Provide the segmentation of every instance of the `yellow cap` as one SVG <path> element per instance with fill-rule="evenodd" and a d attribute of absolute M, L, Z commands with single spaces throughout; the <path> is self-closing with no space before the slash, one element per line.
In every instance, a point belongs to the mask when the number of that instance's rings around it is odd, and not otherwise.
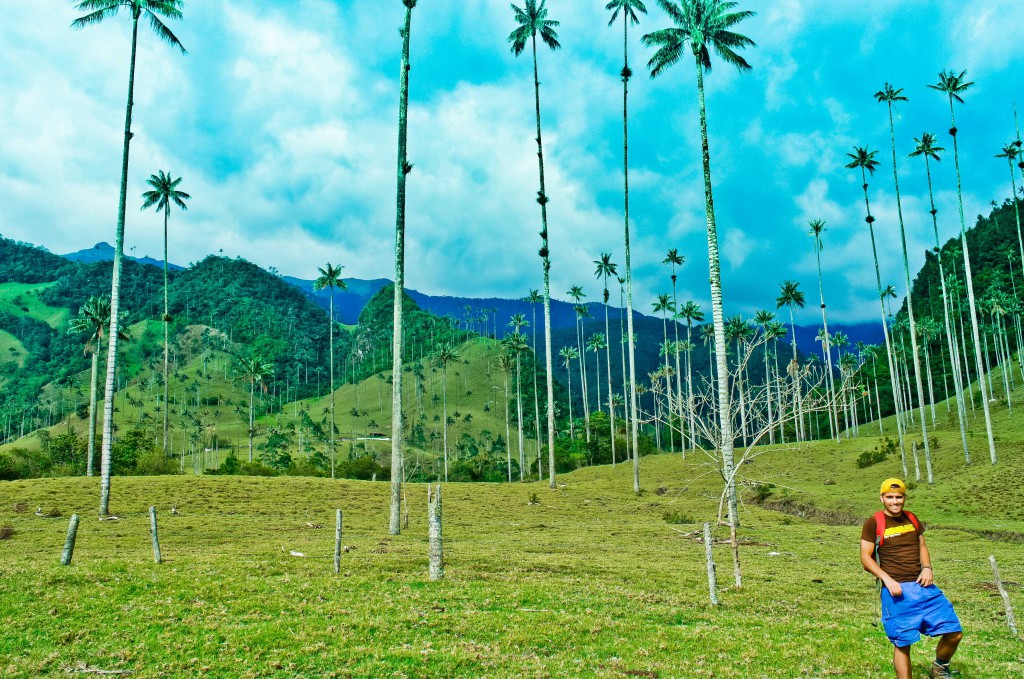
<path fill-rule="evenodd" d="M 882 482 L 880 489 L 880 494 L 893 493 L 900 493 L 905 495 L 907 491 L 905 483 L 900 478 L 889 478 Z"/>

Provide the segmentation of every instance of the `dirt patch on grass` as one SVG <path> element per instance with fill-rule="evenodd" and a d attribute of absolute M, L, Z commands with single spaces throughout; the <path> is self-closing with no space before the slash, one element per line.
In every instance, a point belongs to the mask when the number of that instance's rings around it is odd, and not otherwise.
<path fill-rule="evenodd" d="M 819 508 L 809 503 L 803 502 L 790 498 L 777 498 L 769 497 L 759 502 L 753 502 L 764 508 L 818 523 L 835 526 L 851 526 L 863 524 L 864 518 L 841 510 L 827 510 Z"/>

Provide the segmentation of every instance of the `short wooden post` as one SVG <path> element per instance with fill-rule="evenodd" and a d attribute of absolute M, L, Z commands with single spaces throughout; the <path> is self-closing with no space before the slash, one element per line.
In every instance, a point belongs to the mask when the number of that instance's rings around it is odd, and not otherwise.
<path fill-rule="evenodd" d="M 437 484 L 436 491 L 432 492 L 430 484 L 428 487 L 428 530 L 429 542 L 428 546 L 429 560 L 429 580 L 434 581 L 444 578 L 442 517 L 441 484 Z"/>
<path fill-rule="evenodd" d="M 994 556 L 990 556 L 989 559 L 998 591 L 1003 601 L 1005 609 L 1007 622 L 1011 632 L 1014 636 L 1018 636 L 1018 630 L 1016 626 L 1015 617 L 1008 594 L 1002 582 L 996 560 Z"/>
<path fill-rule="evenodd" d="M 719 603 L 717 595 L 717 584 L 715 566 L 713 558 L 711 530 L 709 523 L 704 523 L 703 529 L 708 583 L 711 603 L 717 606 Z"/>
<path fill-rule="evenodd" d="M 154 562 L 158 564 L 162 563 L 161 549 L 159 543 L 156 510 L 155 506 L 150 506 L 149 511 L 151 526 L 151 537 Z"/>
<path fill-rule="evenodd" d="M 336 575 L 340 573 L 340 562 L 342 543 L 342 510 L 336 508 L 336 523 L 335 540 L 334 563 L 334 572 Z"/>
<path fill-rule="evenodd" d="M 71 562 L 74 549 L 79 521 L 79 516 L 74 513 L 71 517 L 64 547 L 61 558 L 61 565 L 68 566 Z"/>

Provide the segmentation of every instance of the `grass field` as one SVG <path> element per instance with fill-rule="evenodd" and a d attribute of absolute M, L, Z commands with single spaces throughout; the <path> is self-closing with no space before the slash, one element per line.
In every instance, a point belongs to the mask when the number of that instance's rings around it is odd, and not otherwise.
<path fill-rule="evenodd" d="M 66 322 L 70 315 L 67 309 L 47 305 L 39 300 L 38 293 L 50 286 L 53 283 L 25 283 L 9 282 L 0 284 L 0 311 L 5 311 L 17 315 L 26 315 L 46 323 L 53 328 L 57 328 Z"/>
<path fill-rule="evenodd" d="M 27 353 L 24 346 L 16 337 L 5 331 L 0 330 L 0 362 L 15 362 L 20 368 L 24 363 Z"/>
<path fill-rule="evenodd" d="M 66 670 L 127 670 L 144 677 L 890 677 L 891 648 L 873 623 L 877 608 L 875 587 L 857 563 L 858 522 L 876 509 L 878 481 L 899 471 L 897 459 L 859 470 L 854 459 L 878 439 L 769 448 L 745 469 L 747 480 L 777 484 L 768 500 L 791 512 L 772 511 L 748 502 L 741 511 L 743 590 L 733 589 L 728 545 L 716 545 L 721 607 L 709 606 L 702 545 L 694 538 L 700 522 L 716 519 L 718 486 L 701 456 L 658 455 L 642 459 L 642 495 L 633 495 L 629 465 L 590 468 L 560 477 L 556 491 L 543 484 L 449 484 L 444 487 L 446 579 L 427 581 L 425 486 L 408 486 L 409 526 L 400 536 L 387 536 L 387 484 L 302 478 L 174 477 L 113 479 L 111 507 L 121 521 L 97 522 L 97 479 L 47 479 L 0 484 L 0 523 L 15 530 L 0 546 L 0 669 L 5 677 L 65 676 Z M 1010 636 L 987 562 L 995 554 L 1019 615 L 1024 611 L 1024 458 L 1020 425 L 998 409 L 999 465 L 988 464 L 979 435 L 972 439 L 977 462 L 966 468 L 952 431 L 940 429 L 935 457 L 936 483 L 913 488 L 909 505 L 927 524 L 937 582 L 956 604 L 967 634 L 953 665 L 963 678 L 998 679 L 1024 675 L 1024 645 Z M 83 516 L 72 566 L 57 564 L 70 513 Z M 145 510 L 157 505 L 165 564 L 152 563 Z M 342 573 L 332 574 L 334 508 L 346 513 Z M 916 649 L 916 678 L 923 675 L 935 643 L 926 641 Z M 59 518 L 36 517 L 35 507 L 62 512 Z"/>

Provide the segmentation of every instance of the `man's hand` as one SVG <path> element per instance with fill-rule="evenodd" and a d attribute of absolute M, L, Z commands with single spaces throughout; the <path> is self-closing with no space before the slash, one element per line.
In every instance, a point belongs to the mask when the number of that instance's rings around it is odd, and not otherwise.
<path fill-rule="evenodd" d="M 933 573 L 931 568 L 923 568 L 916 580 L 917 583 L 924 587 L 932 586 L 933 582 Z"/>
<path fill-rule="evenodd" d="M 887 576 L 883 579 L 883 583 L 889 592 L 893 597 L 897 597 L 902 595 L 902 589 L 900 583 L 891 578 Z"/>

